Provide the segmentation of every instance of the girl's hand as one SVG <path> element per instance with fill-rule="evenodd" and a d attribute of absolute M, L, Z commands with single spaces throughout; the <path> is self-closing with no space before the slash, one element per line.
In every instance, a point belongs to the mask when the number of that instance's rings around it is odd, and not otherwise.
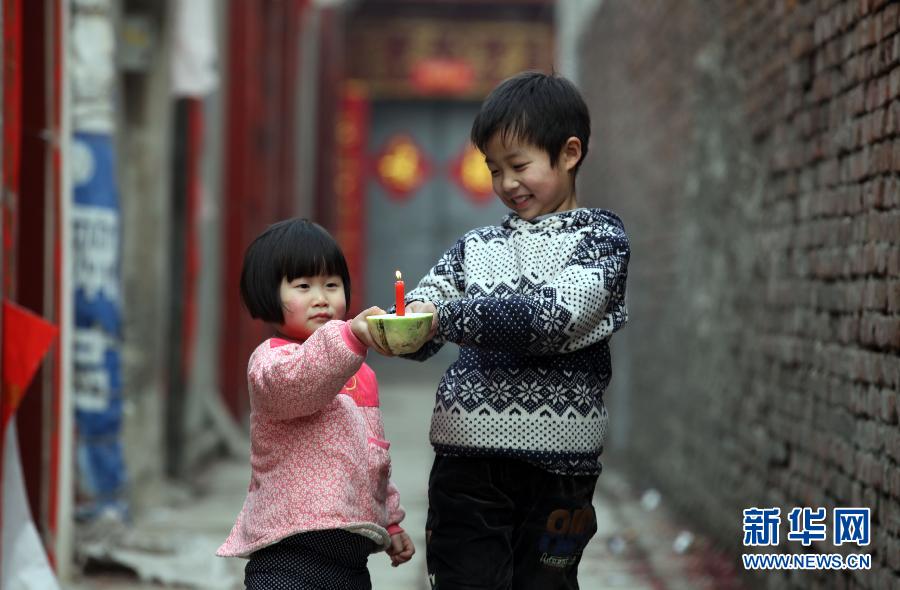
<path fill-rule="evenodd" d="M 390 352 L 383 349 L 377 344 L 370 334 L 366 317 L 372 315 L 386 314 L 386 312 L 377 306 L 373 306 L 363 311 L 350 321 L 350 328 L 354 335 L 365 345 L 374 349 L 381 354 L 385 356 L 392 356 Z"/>
<path fill-rule="evenodd" d="M 393 568 L 410 560 L 415 553 L 415 549 L 412 541 L 405 531 L 391 535 L 391 546 L 385 551 L 390 557 Z"/>
<path fill-rule="evenodd" d="M 436 332 L 438 324 L 438 320 L 436 308 L 434 304 L 430 302 L 414 301 L 407 304 L 406 309 L 413 313 L 433 313 L 431 328 L 428 337 L 429 340 L 433 338 Z"/>

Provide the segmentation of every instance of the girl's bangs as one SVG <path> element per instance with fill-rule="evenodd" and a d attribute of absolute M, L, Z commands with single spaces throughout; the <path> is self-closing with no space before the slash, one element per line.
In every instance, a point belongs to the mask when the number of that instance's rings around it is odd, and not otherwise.
<path fill-rule="evenodd" d="M 340 260 L 340 252 L 332 245 L 321 243 L 316 241 L 311 243 L 301 252 L 297 251 L 286 253 L 282 275 L 290 280 L 300 277 L 329 276 L 342 276 Z"/>

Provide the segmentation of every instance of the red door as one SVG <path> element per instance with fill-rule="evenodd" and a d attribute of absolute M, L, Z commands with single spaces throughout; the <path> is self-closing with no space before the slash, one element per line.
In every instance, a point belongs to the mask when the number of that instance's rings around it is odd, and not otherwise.
<path fill-rule="evenodd" d="M 4 40 L 4 152 L 3 269 L 4 295 L 55 324 L 60 324 L 62 287 L 60 135 L 61 129 L 61 4 L 55 0 L 3 0 Z M 43 362 L 43 369 L 32 382 L 16 415 L 22 464 L 31 510 L 53 562 L 59 522 L 57 509 L 60 466 L 61 400 L 61 355 L 58 339 Z"/>
<path fill-rule="evenodd" d="M 225 403 L 236 419 L 242 422 L 249 412 L 246 391 L 246 365 L 252 351 L 270 332 L 262 323 L 252 321 L 240 303 L 238 286 L 243 255 L 251 240 L 270 224 L 293 215 L 296 210 L 296 182 L 293 174 L 295 147 L 299 36 L 305 0 L 282 1 L 272 0 L 233 0 L 229 7 L 228 74 L 224 197 L 223 298 L 220 384 Z"/>

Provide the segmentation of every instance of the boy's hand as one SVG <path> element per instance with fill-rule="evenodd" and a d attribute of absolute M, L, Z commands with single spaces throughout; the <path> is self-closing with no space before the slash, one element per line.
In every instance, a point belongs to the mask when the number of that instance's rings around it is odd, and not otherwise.
<path fill-rule="evenodd" d="M 351 330 L 356 337 L 365 345 L 374 349 L 381 354 L 385 356 L 392 356 L 390 352 L 381 348 L 372 337 L 369 331 L 368 324 L 366 317 L 372 315 L 377 315 L 387 313 L 376 305 L 363 311 L 350 321 L 350 326 Z"/>
<path fill-rule="evenodd" d="M 393 568 L 410 560 L 415 553 L 415 549 L 412 541 L 405 531 L 391 535 L 391 546 L 385 551 L 390 557 Z"/>
<path fill-rule="evenodd" d="M 406 306 L 407 310 L 414 313 L 433 313 L 431 328 L 428 337 L 429 340 L 433 338 L 437 330 L 438 320 L 436 308 L 432 302 L 413 301 Z"/>

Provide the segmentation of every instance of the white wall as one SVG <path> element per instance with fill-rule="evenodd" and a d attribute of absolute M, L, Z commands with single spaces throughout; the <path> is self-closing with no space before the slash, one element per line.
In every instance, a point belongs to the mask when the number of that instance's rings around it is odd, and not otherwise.
<path fill-rule="evenodd" d="M 556 20 L 557 24 L 556 37 L 557 46 L 556 51 L 557 61 L 556 70 L 562 75 L 577 83 L 581 77 L 578 49 L 582 35 L 589 34 L 588 28 L 603 0 L 558 0 L 556 7 Z"/>

